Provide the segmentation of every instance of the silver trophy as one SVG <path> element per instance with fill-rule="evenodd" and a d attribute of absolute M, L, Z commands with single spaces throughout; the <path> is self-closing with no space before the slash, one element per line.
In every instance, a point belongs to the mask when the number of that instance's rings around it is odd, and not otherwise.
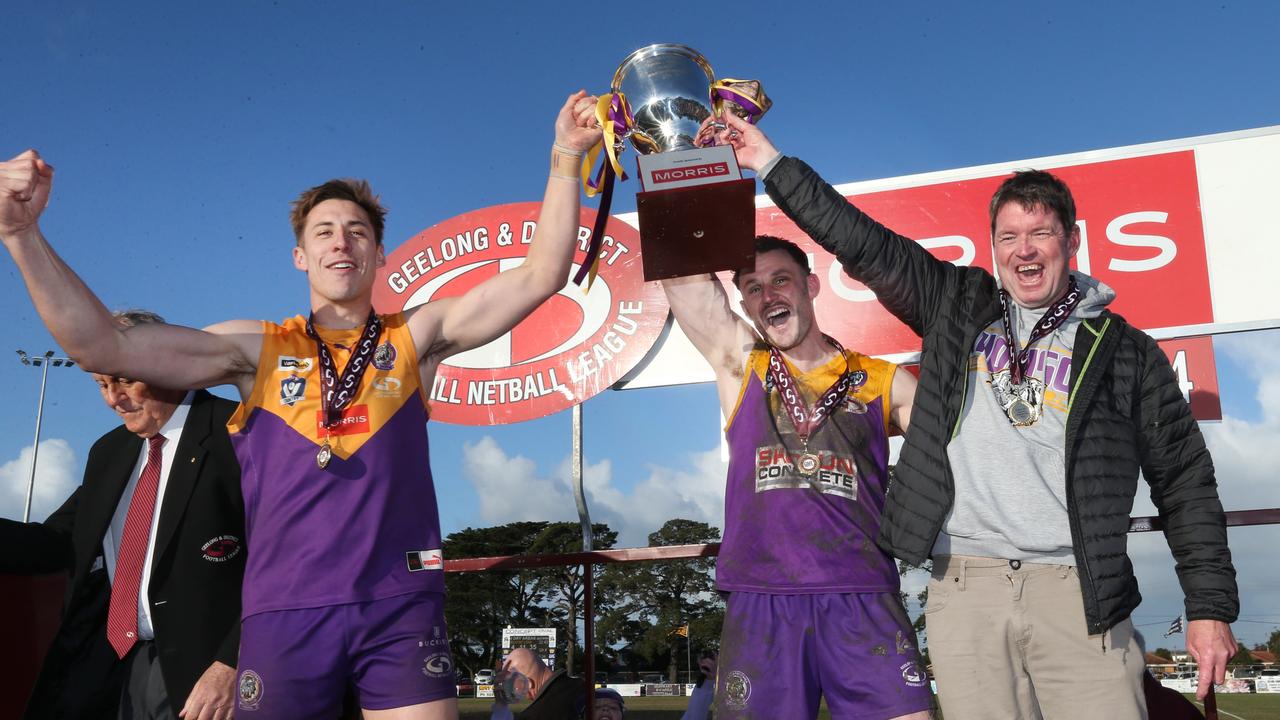
<path fill-rule="evenodd" d="M 613 76 L 611 90 L 623 92 L 630 102 L 636 124 L 629 134 L 632 144 L 640 154 L 692 149 L 701 124 L 714 113 L 709 89 L 714 81 L 714 72 L 706 59 L 692 48 L 677 44 L 656 44 L 636 50 L 623 60 Z"/>

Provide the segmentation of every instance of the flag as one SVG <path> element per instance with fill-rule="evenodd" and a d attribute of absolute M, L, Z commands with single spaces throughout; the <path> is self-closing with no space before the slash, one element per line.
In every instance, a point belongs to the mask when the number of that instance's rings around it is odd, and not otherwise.
<path fill-rule="evenodd" d="M 1183 624 L 1183 619 L 1182 615 L 1180 615 L 1171 622 L 1168 630 L 1163 637 L 1168 637 L 1174 634 L 1182 633 L 1184 631 Z"/>
<path fill-rule="evenodd" d="M 678 635 L 687 638 L 689 637 L 689 625 L 685 623 L 685 625 L 678 627 L 669 633 L 669 635 Z"/>

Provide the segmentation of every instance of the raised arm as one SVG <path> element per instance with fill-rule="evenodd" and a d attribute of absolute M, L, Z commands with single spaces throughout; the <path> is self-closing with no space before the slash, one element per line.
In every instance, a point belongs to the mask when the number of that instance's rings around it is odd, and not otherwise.
<path fill-rule="evenodd" d="M 88 371 L 131 378 L 170 388 L 193 388 L 240 382 L 255 371 L 261 329 L 251 324 L 229 324 L 216 332 L 205 332 L 179 326 L 154 324 L 125 329 L 119 326 L 103 304 L 59 256 L 44 237 L 38 223 L 50 194 L 54 171 L 33 149 L 0 164 L 0 240 L 14 259 L 39 315 L 62 349 Z"/>
<path fill-rule="evenodd" d="M 730 113 L 722 117 L 727 127 L 717 134 L 717 141 L 734 146 L 740 165 L 760 173 L 769 196 L 792 221 L 819 245 L 835 255 L 848 275 L 866 284 L 889 311 L 920 335 L 943 304 L 954 299 L 964 269 L 937 259 L 917 243 L 886 228 L 852 204 L 806 164 L 795 158 L 781 156 L 761 130 Z"/>
<path fill-rule="evenodd" d="M 594 101 L 582 90 L 568 97 L 560 110 L 555 125 L 555 144 L 552 151 L 552 166 L 533 239 L 525 261 L 519 266 L 487 280 L 459 297 L 433 301 L 412 310 L 408 321 L 420 358 L 438 360 L 484 344 L 506 333 L 566 284 L 579 226 L 578 168 L 581 157 L 600 137 L 602 131 L 594 125 Z"/>
<path fill-rule="evenodd" d="M 757 338 L 749 324 L 731 310 L 729 297 L 722 283 L 711 274 L 664 279 L 662 284 L 675 318 L 686 335 L 711 366 L 715 374 L 722 410 L 727 418 L 735 406 L 747 357 Z"/>

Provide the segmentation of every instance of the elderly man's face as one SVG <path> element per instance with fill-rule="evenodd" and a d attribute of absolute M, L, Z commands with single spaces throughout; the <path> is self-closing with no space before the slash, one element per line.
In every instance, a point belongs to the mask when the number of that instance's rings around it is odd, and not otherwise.
<path fill-rule="evenodd" d="M 618 702 L 612 698 L 596 698 L 594 705 L 594 717 L 598 720 L 623 720 L 623 711 Z"/>
<path fill-rule="evenodd" d="M 105 403 L 121 418 L 127 430 L 144 438 L 148 438 L 158 433 L 172 415 L 185 393 L 154 388 L 143 382 L 97 374 L 92 374 L 95 383 L 99 388 Z"/>

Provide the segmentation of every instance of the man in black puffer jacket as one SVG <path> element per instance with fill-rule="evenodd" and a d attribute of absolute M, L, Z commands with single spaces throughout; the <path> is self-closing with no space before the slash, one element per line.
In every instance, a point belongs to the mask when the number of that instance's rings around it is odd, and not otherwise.
<path fill-rule="evenodd" d="M 943 712 L 949 720 L 977 717 L 1147 717 L 1142 695 L 1143 658 L 1134 640 L 1130 614 L 1141 599 L 1126 550 L 1128 521 L 1140 471 L 1162 516 L 1185 598 L 1188 649 L 1200 664 L 1199 697 L 1223 679 L 1226 661 L 1238 647 L 1228 625 L 1238 615 L 1238 596 L 1211 459 L 1166 358 L 1153 339 L 1104 307 L 1115 297 L 1111 288 L 1068 267 L 1080 241 L 1071 191 L 1053 175 L 1035 171 L 1016 173 L 997 190 L 989 208 L 998 281 L 983 269 L 947 264 L 863 214 L 800 160 L 781 156 L 759 129 L 730 115 L 717 139 L 735 147 L 740 165 L 758 171 L 772 200 L 810 237 L 837 256 L 847 273 L 872 289 L 884 306 L 923 338 L 920 379 L 911 422 L 887 499 L 879 542 L 898 557 L 915 564 L 934 557 L 926 619 Z"/>

